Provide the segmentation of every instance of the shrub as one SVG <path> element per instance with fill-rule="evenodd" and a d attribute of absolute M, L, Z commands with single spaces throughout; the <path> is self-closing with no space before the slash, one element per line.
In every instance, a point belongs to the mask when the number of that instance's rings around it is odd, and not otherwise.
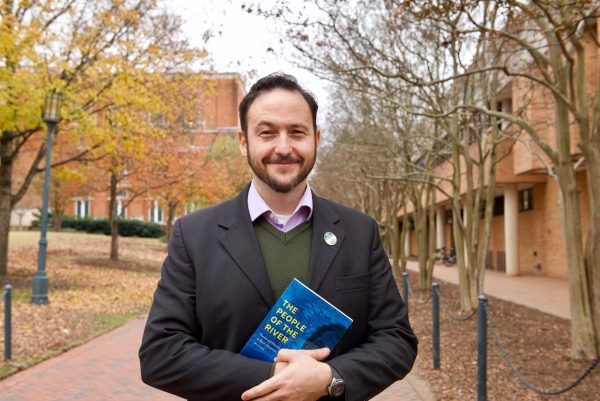
<path fill-rule="evenodd" d="M 164 227 L 158 224 L 154 223 L 145 223 L 140 234 L 139 235 L 140 237 L 153 238 L 160 238 L 164 236 L 165 235 L 165 231 Z"/>
<path fill-rule="evenodd" d="M 41 227 L 41 222 L 42 208 L 37 208 L 37 211 L 33 212 L 33 220 L 32 220 L 30 225 L 30 229 L 40 229 Z M 48 220 L 47 225 L 48 227 L 52 227 L 54 226 L 53 215 L 51 210 L 49 210 L 48 213 Z"/>
<path fill-rule="evenodd" d="M 137 236 L 141 236 L 142 231 L 144 226 L 144 222 L 137 220 L 120 220 L 118 228 L 119 234 L 125 237 Z"/>
<path fill-rule="evenodd" d="M 135 236 L 149 238 L 159 238 L 164 235 L 164 229 L 161 225 L 154 223 L 147 223 L 137 220 L 120 220 L 118 226 L 119 234 L 126 237 Z M 64 216 L 62 222 L 62 227 L 73 229 L 77 231 L 84 231 L 88 233 L 101 233 L 106 235 L 110 235 L 110 226 L 107 218 L 94 219 L 92 218 L 81 218 L 69 216 Z"/>

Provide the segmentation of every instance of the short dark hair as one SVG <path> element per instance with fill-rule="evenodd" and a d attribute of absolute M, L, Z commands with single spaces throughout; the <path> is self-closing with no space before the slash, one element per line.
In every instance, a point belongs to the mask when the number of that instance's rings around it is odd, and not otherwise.
<path fill-rule="evenodd" d="M 245 95 L 239 105 L 239 116 L 241 129 L 247 138 L 247 113 L 251 105 L 260 94 L 279 88 L 291 91 L 297 91 L 304 97 L 310 109 L 312 115 L 314 132 L 316 133 L 317 127 L 316 121 L 318 106 L 313 94 L 301 87 L 294 76 L 280 72 L 276 72 L 266 76 L 260 79 L 252 85 L 249 92 Z"/>

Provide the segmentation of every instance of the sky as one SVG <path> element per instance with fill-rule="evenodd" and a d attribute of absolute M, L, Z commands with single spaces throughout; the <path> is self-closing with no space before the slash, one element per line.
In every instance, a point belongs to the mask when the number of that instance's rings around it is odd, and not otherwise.
<path fill-rule="evenodd" d="M 267 20 L 260 16 L 248 14 L 241 6 L 249 0 L 169 0 L 168 3 L 171 11 L 181 16 L 184 24 L 184 33 L 189 39 L 192 45 L 205 48 L 214 64 L 214 69 L 219 72 L 238 72 L 251 83 L 261 77 L 273 72 L 282 71 L 294 75 L 304 87 L 314 93 L 322 110 L 327 109 L 327 83 L 308 72 L 285 60 L 290 54 L 291 49 L 280 43 L 284 26 L 272 20 Z M 206 42 L 204 38 L 207 31 L 212 31 L 212 37 Z M 261 1 L 261 6 L 267 6 L 275 0 Z M 268 51 L 269 47 L 275 51 Z M 319 113 L 321 117 L 326 113 Z"/>

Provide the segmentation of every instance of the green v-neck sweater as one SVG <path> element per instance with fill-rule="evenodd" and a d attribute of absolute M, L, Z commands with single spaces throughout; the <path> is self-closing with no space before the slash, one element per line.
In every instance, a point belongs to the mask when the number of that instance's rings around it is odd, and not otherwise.
<path fill-rule="evenodd" d="M 289 283 L 294 277 L 307 285 L 308 272 L 309 268 L 311 250 L 312 230 L 312 219 L 303 223 L 286 233 L 279 230 L 268 222 L 266 219 L 261 217 L 254 222 L 254 227 L 263 258 L 268 274 L 271 286 L 273 292 L 274 300 L 278 299 Z"/>

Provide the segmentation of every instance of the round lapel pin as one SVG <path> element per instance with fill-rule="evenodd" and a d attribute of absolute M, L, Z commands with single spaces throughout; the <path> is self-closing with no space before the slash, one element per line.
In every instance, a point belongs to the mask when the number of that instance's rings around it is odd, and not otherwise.
<path fill-rule="evenodd" d="M 326 232 L 324 235 L 324 239 L 327 244 L 331 246 L 335 245 L 337 242 L 337 237 L 331 232 Z"/>

